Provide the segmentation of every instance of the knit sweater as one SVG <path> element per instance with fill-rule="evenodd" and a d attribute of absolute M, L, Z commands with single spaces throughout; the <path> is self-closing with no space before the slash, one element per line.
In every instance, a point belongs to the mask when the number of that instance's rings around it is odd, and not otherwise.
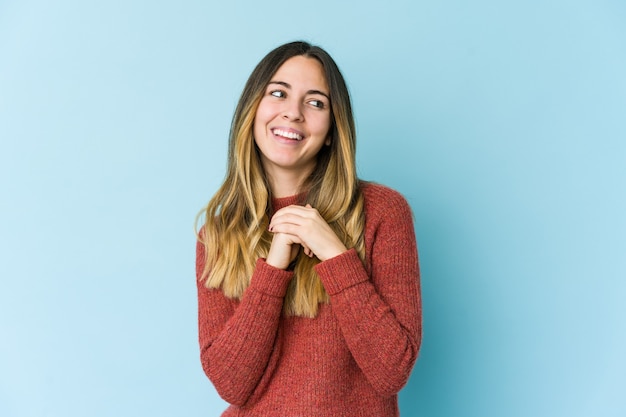
<path fill-rule="evenodd" d="M 249 286 L 240 301 L 226 298 L 220 290 L 208 289 L 198 280 L 199 338 L 202 367 L 221 397 L 230 404 L 221 417 L 251 416 L 292 417 L 326 416 L 339 417 L 386 417 L 399 416 L 397 394 L 407 381 L 418 354 L 421 342 L 421 303 L 417 252 L 411 211 L 406 201 L 399 193 L 381 185 L 367 184 L 363 186 L 365 218 L 365 263 L 361 261 L 354 248 L 318 264 L 315 268 L 330 298 L 330 303 L 321 305 L 315 319 L 283 315 L 283 301 L 293 272 L 275 268 L 258 258 Z M 196 267 L 198 278 L 204 266 L 204 247 L 198 242 Z M 297 202 L 296 196 L 273 200 L 275 210 Z"/>

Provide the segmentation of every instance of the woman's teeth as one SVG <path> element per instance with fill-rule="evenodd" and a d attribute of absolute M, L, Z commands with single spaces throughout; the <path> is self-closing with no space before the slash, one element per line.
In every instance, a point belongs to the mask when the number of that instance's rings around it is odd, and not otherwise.
<path fill-rule="evenodd" d="M 275 135 L 290 139 L 296 140 L 299 141 L 303 139 L 304 138 L 300 135 L 294 132 L 286 131 L 279 129 L 274 129 L 273 132 Z"/>

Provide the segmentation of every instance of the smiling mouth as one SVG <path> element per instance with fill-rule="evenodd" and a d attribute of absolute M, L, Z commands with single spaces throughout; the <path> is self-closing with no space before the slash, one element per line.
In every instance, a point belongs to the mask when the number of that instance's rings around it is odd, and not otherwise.
<path fill-rule="evenodd" d="M 277 136 L 288 139 L 300 141 L 305 138 L 303 136 L 297 133 L 291 131 L 287 131 L 280 129 L 277 128 L 272 130 L 272 133 Z"/>

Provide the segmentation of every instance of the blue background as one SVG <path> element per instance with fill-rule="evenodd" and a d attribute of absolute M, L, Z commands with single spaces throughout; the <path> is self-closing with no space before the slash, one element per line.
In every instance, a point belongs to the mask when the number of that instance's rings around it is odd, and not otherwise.
<path fill-rule="evenodd" d="M 420 358 L 400 399 L 402 416 L 460 417 L 626 416 L 626 221 L 626 3 L 618 0 L 428 1 L 341 2 L 336 0 L 255 2 L 159 1 L 0 1 L 0 416 L 217 416 L 225 406 L 201 370 L 197 343 L 193 220 L 223 179 L 230 118 L 242 87 L 255 64 L 275 45 L 302 38 L 324 46 L 337 60 L 352 90 L 359 135 L 359 175 L 399 189 L 413 206 L 421 260 L 424 309 L 424 340 Z"/>

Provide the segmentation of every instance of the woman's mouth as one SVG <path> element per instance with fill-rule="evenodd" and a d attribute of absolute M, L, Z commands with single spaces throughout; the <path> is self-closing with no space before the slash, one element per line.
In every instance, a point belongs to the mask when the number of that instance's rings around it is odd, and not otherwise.
<path fill-rule="evenodd" d="M 293 140 L 300 141 L 305 138 L 304 137 L 303 135 L 295 131 L 278 128 L 274 128 L 273 130 L 272 128 L 272 133 L 276 136 L 283 138 Z"/>

